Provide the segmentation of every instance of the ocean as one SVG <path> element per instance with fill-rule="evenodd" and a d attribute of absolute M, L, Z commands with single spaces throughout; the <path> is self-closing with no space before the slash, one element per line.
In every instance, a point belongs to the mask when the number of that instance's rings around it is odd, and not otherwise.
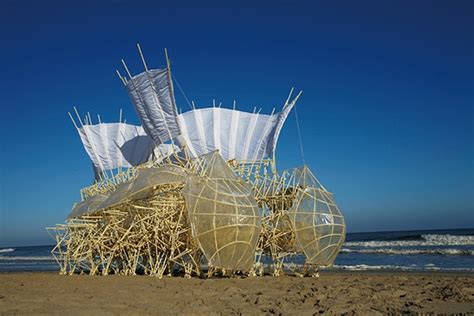
<path fill-rule="evenodd" d="M 431 230 L 415 231 L 381 232 L 347 233 L 346 241 L 339 254 L 334 265 L 330 270 L 392 270 L 415 271 L 449 271 L 474 272 L 474 229 L 457 229 L 453 230 Z M 58 266 L 50 253 L 53 246 L 12 247 L 0 247 L 0 272 L 31 271 L 58 271 Z"/>

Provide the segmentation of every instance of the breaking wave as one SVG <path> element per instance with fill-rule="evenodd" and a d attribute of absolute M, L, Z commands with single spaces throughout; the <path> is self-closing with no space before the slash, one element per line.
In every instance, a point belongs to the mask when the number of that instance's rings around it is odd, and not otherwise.
<path fill-rule="evenodd" d="M 0 249 L 0 253 L 6 253 L 15 251 L 15 249 L 13 248 L 3 248 L 5 249 Z"/>
<path fill-rule="evenodd" d="M 342 248 L 340 252 L 343 253 L 352 253 L 375 254 L 380 254 L 403 255 L 409 255 L 428 254 L 441 255 L 464 256 L 474 256 L 474 250 L 462 249 L 455 249 L 451 248 L 443 249 L 403 249 L 383 248 L 361 249 L 354 249 Z"/>
<path fill-rule="evenodd" d="M 438 270 L 447 271 L 460 271 L 458 272 L 467 271 L 474 271 L 474 269 L 470 268 L 439 268 L 432 264 L 418 267 L 419 266 L 410 266 L 388 265 L 370 265 L 361 264 L 357 265 L 333 265 L 330 269 L 345 270 L 357 271 L 376 270 L 391 270 L 414 271 L 440 271 Z"/>
<path fill-rule="evenodd" d="M 0 261 L 54 261 L 55 259 L 51 256 L 0 256 Z"/>
<path fill-rule="evenodd" d="M 474 245 L 474 236 L 470 235 L 444 235 L 429 234 L 425 235 L 412 236 L 410 239 L 389 240 L 381 241 L 373 240 L 375 241 L 362 241 L 346 242 L 343 246 L 352 247 L 352 246 L 359 247 L 393 247 L 400 246 L 398 247 L 411 246 L 451 246 L 470 245 Z"/>

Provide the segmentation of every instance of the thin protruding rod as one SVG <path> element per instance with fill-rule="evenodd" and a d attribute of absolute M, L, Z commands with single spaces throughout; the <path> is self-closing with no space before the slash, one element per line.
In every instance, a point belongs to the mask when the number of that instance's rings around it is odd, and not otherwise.
<path fill-rule="evenodd" d="M 148 71 L 148 69 L 144 56 L 139 43 L 137 43 L 137 47 L 141 58 L 143 64 L 146 71 Z"/>
<path fill-rule="evenodd" d="M 167 49 L 166 48 L 164 49 L 165 53 L 166 62 L 168 70 L 170 70 L 170 61 L 168 55 Z"/>
<path fill-rule="evenodd" d="M 78 127 L 73 117 L 69 111 L 68 114 L 70 118 L 76 129 L 78 129 Z"/>
<path fill-rule="evenodd" d="M 296 103 L 302 94 L 304 92 L 301 90 L 293 100 L 292 103 Z"/>
<path fill-rule="evenodd" d="M 288 97 L 285 102 L 285 106 L 288 104 L 294 90 L 294 88 L 293 86 L 290 90 L 290 92 L 288 96 Z"/>
<path fill-rule="evenodd" d="M 233 100 L 233 110 L 235 110 L 236 106 L 236 100 Z"/>
<path fill-rule="evenodd" d="M 123 78 L 119 71 L 119 70 L 116 69 L 116 72 L 118 76 L 124 85 L 126 85 L 126 79 Z"/>
<path fill-rule="evenodd" d="M 101 118 L 99 114 L 97 114 L 98 120 L 100 125 L 102 123 L 101 120 Z"/>
<path fill-rule="evenodd" d="M 82 128 L 84 125 L 80 116 L 76 107 L 75 106 L 73 107 L 78 119 L 81 124 Z"/>
<path fill-rule="evenodd" d="M 120 108 L 119 115 L 119 123 L 123 122 L 122 121 L 122 108 Z"/>
<path fill-rule="evenodd" d="M 194 109 L 195 111 L 196 107 L 194 101 L 191 101 L 193 111 Z"/>
<path fill-rule="evenodd" d="M 177 112 L 177 107 L 174 92 L 174 87 L 173 83 L 172 76 L 173 75 L 171 71 L 170 62 L 167 50 L 168 49 L 164 48 L 166 62 L 167 68 L 167 74 L 166 74 L 168 82 L 169 88 L 170 98 L 172 105 L 173 109 Z M 167 125 L 168 124 L 165 124 L 171 141 L 171 144 L 174 145 L 174 141 L 170 131 Z M 191 107 L 189 101 L 183 91 L 179 85 L 175 77 L 175 81 L 177 82 L 178 86 L 189 105 Z"/>
<path fill-rule="evenodd" d="M 124 60 L 122 58 L 121 61 L 129 77 L 132 78 L 132 76 Z"/>
<path fill-rule="evenodd" d="M 271 162 L 271 169 L 273 174 L 277 174 L 276 162 L 276 158 L 275 153 L 274 151 L 273 156 Z"/>
<path fill-rule="evenodd" d="M 87 112 L 87 115 L 89 120 L 89 124 L 92 125 L 92 122 L 91 117 L 89 112 Z"/>
<path fill-rule="evenodd" d="M 213 99 L 212 104 L 213 102 L 213 107 L 217 106 L 216 105 L 215 99 Z"/>

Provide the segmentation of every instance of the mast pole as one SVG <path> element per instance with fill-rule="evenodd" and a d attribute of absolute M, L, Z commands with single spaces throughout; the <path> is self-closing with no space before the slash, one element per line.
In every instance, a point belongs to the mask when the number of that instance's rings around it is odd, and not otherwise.
<path fill-rule="evenodd" d="M 284 108 L 288 103 L 289 102 L 294 90 L 294 88 L 293 86 L 290 90 L 290 92 L 286 101 L 285 100 Z"/>
<path fill-rule="evenodd" d="M 167 67 L 168 70 L 171 71 L 170 67 L 170 63 L 168 55 L 167 48 L 164 48 L 166 61 Z"/>
<path fill-rule="evenodd" d="M 177 117 L 177 110 L 176 101 L 174 95 L 174 88 L 171 75 L 171 69 L 170 62 L 167 50 L 166 48 L 164 49 L 166 62 L 167 68 L 167 76 L 170 89 L 170 99 L 173 105 L 173 108 Z M 171 140 L 171 142 L 174 146 L 174 141 L 170 136 Z M 179 122 L 178 124 L 178 130 L 179 128 Z"/>
<path fill-rule="evenodd" d="M 125 87 L 126 85 L 126 80 L 122 76 L 119 71 L 119 70 L 116 69 L 116 72 L 119 78 L 122 82 L 124 85 Z"/>
<path fill-rule="evenodd" d="M 148 69 L 144 56 L 139 43 L 137 43 L 137 46 L 139 53 L 140 56 L 146 72 L 147 70 L 148 72 Z"/>
<path fill-rule="evenodd" d="M 84 125 L 82 120 L 80 116 L 76 107 L 74 105 L 73 108 L 80 123 L 81 123 L 81 127 L 85 126 Z"/>
<path fill-rule="evenodd" d="M 132 76 L 124 60 L 122 58 L 121 61 L 130 79 L 132 78 Z"/>
<path fill-rule="evenodd" d="M 171 75 L 171 69 L 170 62 L 167 50 L 166 48 L 164 49 L 165 53 L 166 63 L 168 72 L 167 74 L 169 85 L 170 85 L 171 99 L 173 103 L 175 109 L 177 109 L 176 104 L 176 102 L 174 96 L 174 88 Z"/>
<path fill-rule="evenodd" d="M 68 114 L 70 118 L 76 129 L 78 129 L 78 127 L 73 117 L 69 111 Z"/>

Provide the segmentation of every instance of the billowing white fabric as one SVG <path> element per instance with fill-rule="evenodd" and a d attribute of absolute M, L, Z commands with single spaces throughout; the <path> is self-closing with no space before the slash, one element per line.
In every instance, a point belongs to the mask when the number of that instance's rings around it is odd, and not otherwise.
<path fill-rule="evenodd" d="M 282 111 L 278 113 L 274 114 L 277 116 L 277 124 L 274 130 L 272 130 L 271 137 L 270 135 L 272 146 L 272 154 L 275 152 L 279 136 L 280 133 L 284 123 L 290 112 L 294 106 L 296 102 L 296 100 L 294 100 L 290 103 L 285 105 Z"/>
<path fill-rule="evenodd" d="M 77 128 L 85 149 L 93 163 L 95 169 L 99 172 L 114 169 L 120 167 L 129 167 L 136 166 L 145 162 L 149 159 L 154 147 L 152 140 L 145 132 L 141 126 L 136 126 L 123 123 L 103 123 L 94 125 L 85 125 L 79 128 Z"/>
<path fill-rule="evenodd" d="M 210 108 L 198 109 L 183 113 L 178 116 L 178 120 L 182 134 L 190 154 L 194 158 L 213 151 L 218 150 L 225 160 L 235 159 L 241 161 L 251 161 L 260 160 L 271 157 L 276 147 L 278 136 L 285 120 L 294 103 L 285 106 L 282 112 L 271 115 L 244 112 L 240 111 L 222 108 Z"/>
<path fill-rule="evenodd" d="M 169 74 L 167 69 L 155 69 L 146 71 L 131 78 L 126 85 L 127 89 L 144 129 L 157 145 L 171 140 L 180 135 L 179 127 L 177 121 L 177 113 L 174 95 L 169 78 Z"/>

